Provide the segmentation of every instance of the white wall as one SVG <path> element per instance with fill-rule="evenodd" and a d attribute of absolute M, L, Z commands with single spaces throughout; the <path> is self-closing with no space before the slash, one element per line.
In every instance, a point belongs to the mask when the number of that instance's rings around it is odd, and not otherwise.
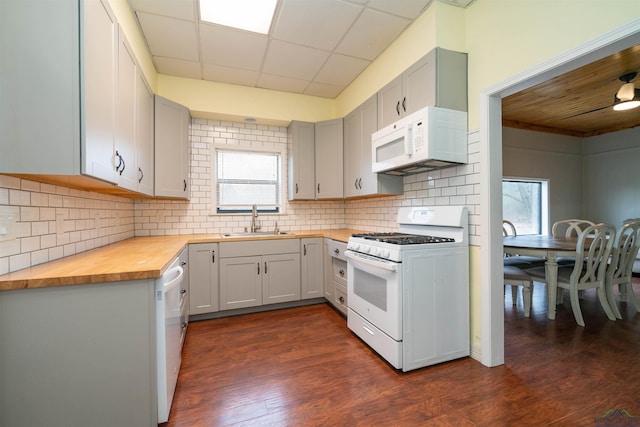
<path fill-rule="evenodd" d="M 583 198 L 582 183 L 583 179 L 582 148 L 582 139 L 574 137 L 503 127 L 503 176 L 510 178 L 540 178 L 549 180 L 549 224 L 562 219 L 583 217 Z"/>
<path fill-rule="evenodd" d="M 640 127 L 623 131 L 592 137 L 584 140 L 584 172 L 585 216 L 597 222 L 607 222 L 619 227 L 625 219 L 640 217 Z"/>

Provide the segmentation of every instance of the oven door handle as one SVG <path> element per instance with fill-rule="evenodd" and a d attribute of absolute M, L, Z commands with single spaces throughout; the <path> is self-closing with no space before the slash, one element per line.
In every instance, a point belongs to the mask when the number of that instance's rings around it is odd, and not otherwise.
<path fill-rule="evenodd" d="M 382 269 L 387 271 L 396 272 L 398 268 L 398 264 L 396 263 L 383 260 L 379 260 L 365 255 L 359 255 L 351 251 L 347 251 L 344 253 L 347 258 L 351 260 L 355 263 L 360 263 L 377 268 Z"/>

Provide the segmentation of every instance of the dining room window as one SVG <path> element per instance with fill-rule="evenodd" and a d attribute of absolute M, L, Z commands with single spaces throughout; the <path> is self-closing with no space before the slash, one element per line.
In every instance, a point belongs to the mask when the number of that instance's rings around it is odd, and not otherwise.
<path fill-rule="evenodd" d="M 548 181 L 540 179 L 525 179 L 503 178 L 503 219 L 509 220 L 514 224 L 519 235 L 534 234 L 546 234 L 548 229 Z"/>
<path fill-rule="evenodd" d="M 250 213 L 254 204 L 258 207 L 258 212 L 271 213 L 281 213 L 281 152 L 264 152 L 244 150 L 222 149 L 215 149 L 214 176 L 215 199 L 216 213 Z"/>

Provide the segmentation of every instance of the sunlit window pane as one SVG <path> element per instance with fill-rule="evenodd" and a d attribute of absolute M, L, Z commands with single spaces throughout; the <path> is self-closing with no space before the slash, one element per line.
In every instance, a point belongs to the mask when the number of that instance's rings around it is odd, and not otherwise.
<path fill-rule="evenodd" d="M 542 183 L 537 181 L 503 180 L 503 218 L 512 222 L 515 226 L 518 234 L 542 234 Z"/>

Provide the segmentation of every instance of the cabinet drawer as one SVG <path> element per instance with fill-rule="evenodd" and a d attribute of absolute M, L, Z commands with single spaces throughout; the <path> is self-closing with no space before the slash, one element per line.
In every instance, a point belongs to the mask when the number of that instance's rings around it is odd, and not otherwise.
<path fill-rule="evenodd" d="M 347 294 L 340 289 L 336 287 L 334 291 L 334 306 L 339 309 L 339 310 L 345 314 L 346 314 L 347 310 Z"/>
<path fill-rule="evenodd" d="M 346 287 L 347 285 L 347 262 L 337 258 L 332 258 L 332 276 L 333 280 L 342 285 Z"/>
<path fill-rule="evenodd" d="M 347 249 L 347 243 L 329 239 L 327 239 L 326 244 L 327 251 L 327 255 L 331 257 L 337 258 L 346 262 L 346 258 L 344 253 Z"/>

